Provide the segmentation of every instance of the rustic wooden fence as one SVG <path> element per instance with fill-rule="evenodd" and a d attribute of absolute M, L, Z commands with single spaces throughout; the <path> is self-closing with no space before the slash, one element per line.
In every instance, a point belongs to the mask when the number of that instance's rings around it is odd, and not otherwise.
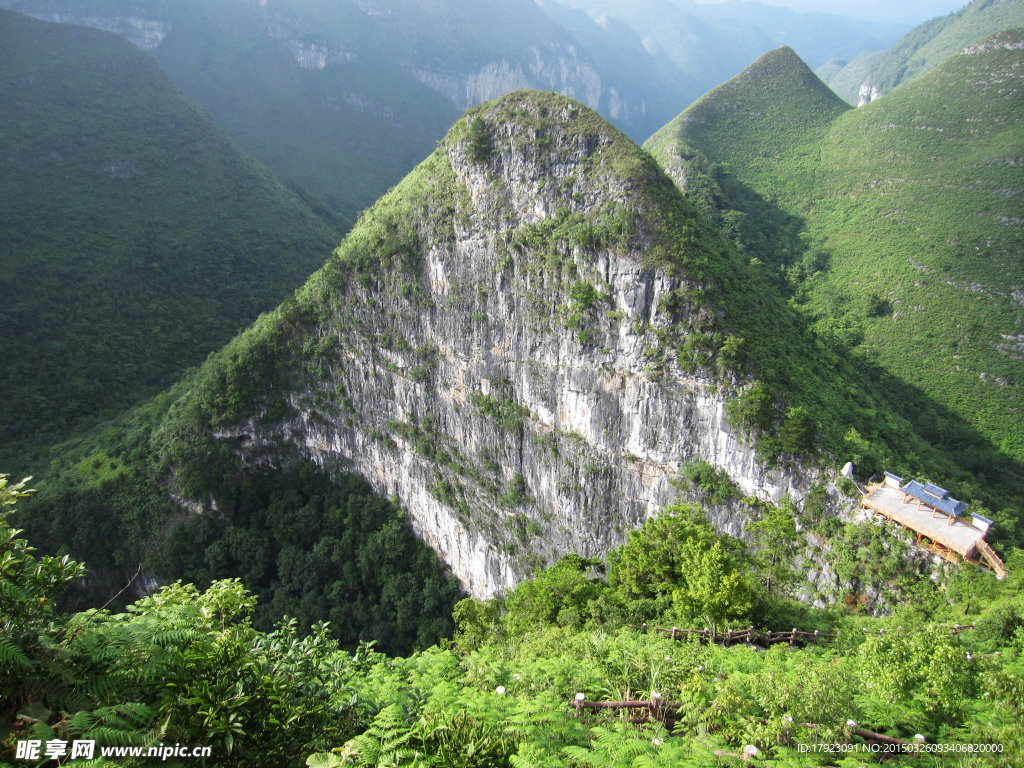
<path fill-rule="evenodd" d="M 794 646 L 833 640 L 838 636 L 818 631 L 810 632 L 799 631 L 795 628 L 789 631 L 777 631 L 760 632 L 751 627 L 747 629 L 718 631 L 707 628 L 701 630 L 695 629 L 665 628 L 643 624 L 639 626 L 625 625 L 629 628 L 667 634 L 673 639 L 683 639 L 695 635 L 701 644 L 713 643 L 728 646 L 738 643 L 750 644 L 768 648 L 775 644 L 784 643 Z M 951 636 L 976 628 L 976 623 L 965 625 L 955 624 L 950 630 Z M 894 634 L 903 630 L 901 626 L 893 630 L 881 629 L 876 631 L 879 635 Z M 865 634 L 875 633 L 865 628 L 861 630 Z"/>
<path fill-rule="evenodd" d="M 666 628 L 643 624 L 638 627 L 633 625 L 626 625 L 631 628 L 668 634 L 673 639 L 681 639 L 694 635 L 698 636 L 698 641 L 703 644 L 713 643 L 727 646 L 737 643 L 757 645 L 767 648 L 779 643 L 787 643 L 791 645 L 805 645 L 823 640 L 835 639 L 836 635 L 818 632 L 802 632 L 795 629 L 782 632 L 760 632 L 751 627 L 741 630 L 716 631 L 708 628 L 701 630 L 694 629 Z"/>

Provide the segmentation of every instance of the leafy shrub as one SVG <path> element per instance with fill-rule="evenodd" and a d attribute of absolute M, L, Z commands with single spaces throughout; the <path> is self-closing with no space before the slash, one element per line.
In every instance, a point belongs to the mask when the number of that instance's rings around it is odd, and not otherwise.
<path fill-rule="evenodd" d="M 632 599 L 648 599 L 669 595 L 677 615 L 685 619 L 704 619 L 715 625 L 731 619 L 748 618 L 754 604 L 755 590 L 740 566 L 742 547 L 735 539 L 717 533 L 705 519 L 701 507 L 683 504 L 668 507 L 662 515 L 647 522 L 638 530 L 630 533 L 627 544 L 609 554 L 609 584 L 624 597 Z"/>
<path fill-rule="evenodd" d="M 680 475 L 709 495 L 711 503 L 720 504 L 738 495 L 738 488 L 724 469 L 718 470 L 708 462 L 702 461 L 682 462 L 679 471 Z"/>
<path fill-rule="evenodd" d="M 476 163 L 483 164 L 489 161 L 495 150 L 493 145 L 492 132 L 483 118 L 478 115 L 470 121 L 467 133 L 467 147 L 470 158 Z"/>

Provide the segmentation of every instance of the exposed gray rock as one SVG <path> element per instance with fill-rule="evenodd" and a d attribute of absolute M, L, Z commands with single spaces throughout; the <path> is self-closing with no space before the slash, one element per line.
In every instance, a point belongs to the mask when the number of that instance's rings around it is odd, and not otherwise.
<path fill-rule="evenodd" d="M 858 95 L 859 97 L 858 107 L 865 106 L 878 98 L 882 95 L 878 87 L 871 84 L 870 79 L 861 84 Z"/>

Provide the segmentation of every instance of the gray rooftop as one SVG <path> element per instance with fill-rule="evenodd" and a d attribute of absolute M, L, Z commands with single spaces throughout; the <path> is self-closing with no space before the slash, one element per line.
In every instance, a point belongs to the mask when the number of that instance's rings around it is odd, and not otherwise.
<path fill-rule="evenodd" d="M 952 516 L 958 516 L 968 508 L 965 503 L 948 496 L 948 491 L 928 483 L 924 485 L 916 481 L 911 481 L 899 489 L 905 494 L 919 500 L 932 507 Z"/>
<path fill-rule="evenodd" d="M 941 499 L 946 499 L 948 495 L 948 491 L 930 482 L 926 482 L 923 487 L 926 492 L 935 496 Z"/>

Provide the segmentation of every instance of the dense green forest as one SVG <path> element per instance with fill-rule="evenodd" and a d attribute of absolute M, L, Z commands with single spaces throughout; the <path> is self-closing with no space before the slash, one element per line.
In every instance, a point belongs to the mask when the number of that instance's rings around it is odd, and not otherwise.
<path fill-rule="evenodd" d="M 111 418 L 125 407 L 158 392 L 221 346 L 262 311 L 272 308 L 316 269 L 341 235 L 334 223 L 319 216 L 232 143 L 206 114 L 176 91 L 150 58 L 119 36 L 97 30 L 47 23 L 0 9 L 0 150 L 4 158 L 0 195 L 0 455 L 11 471 L 26 469 L 47 445 L 61 441 L 78 426 Z"/>
<path fill-rule="evenodd" d="M 964 482 L 986 486 L 1000 473 L 1011 497 L 1021 497 L 1022 428 L 1019 365 L 1012 343 L 1023 317 L 1012 293 L 1019 270 L 1019 233 L 1011 222 L 1019 174 L 1009 157 L 1020 138 L 1018 88 L 995 97 L 999 81 L 1019 65 L 1018 32 L 1007 32 L 973 55 L 961 55 L 869 106 L 851 111 L 822 84 L 791 51 L 782 49 L 765 56 L 733 81 L 708 94 L 647 143 L 668 169 L 688 168 L 686 187 L 753 258 L 762 259 L 825 344 L 848 350 L 858 367 L 874 378 L 883 394 L 931 445 L 939 446 L 976 480 Z M 775 229 L 781 248 L 765 247 L 759 236 Z M 932 465 L 927 472 L 949 475 L 949 469 Z"/>
<path fill-rule="evenodd" d="M 442 573 L 436 554 L 416 538 L 401 509 L 389 500 L 374 497 L 364 481 L 350 475 L 333 482 L 310 464 L 286 472 L 257 475 L 218 500 L 219 516 L 195 515 L 171 530 L 154 567 L 166 581 L 181 579 L 204 589 L 214 581 L 239 577 L 261 600 L 252 615 L 254 627 L 268 632 L 282 616 L 294 617 L 303 629 L 321 620 L 331 623 L 332 635 L 345 647 L 353 648 L 361 641 L 376 641 L 378 649 L 395 655 L 425 648 L 452 634 L 451 609 L 460 594 L 456 579 Z"/>
<path fill-rule="evenodd" d="M 53 465 L 39 480 L 41 491 L 17 522 L 45 553 L 84 553 L 96 564 L 87 578 L 61 598 L 61 610 L 80 610 L 109 602 L 116 610 L 129 602 L 141 573 L 164 584 L 178 579 L 205 589 L 212 581 L 241 577 L 261 602 L 252 617 L 256 628 L 268 631 L 283 614 L 297 618 L 303 630 L 318 620 L 332 621 L 331 638 L 353 647 L 360 641 L 372 641 L 390 653 L 403 653 L 430 645 L 451 632 L 450 610 L 460 594 L 457 582 L 442 569 L 434 552 L 416 538 L 402 509 L 395 502 L 375 497 L 363 480 L 349 475 L 332 480 L 304 463 L 279 472 L 267 467 L 217 489 L 212 511 L 190 515 L 169 498 L 164 483 L 164 468 L 151 443 L 153 427 L 180 392 L 181 384 L 115 422 L 59 449 Z"/>
<path fill-rule="evenodd" d="M 569 555 L 499 600 L 463 600 L 454 609 L 455 637 L 401 659 L 378 653 L 370 642 L 341 651 L 323 623 L 304 636 L 294 619 L 283 618 L 269 633 L 254 627 L 251 614 L 259 605 L 239 580 L 214 581 L 206 591 L 177 583 L 129 606 L 125 612 L 56 613 L 54 603 L 85 568 L 67 558 L 37 557 L 8 521 L 12 505 L 28 489 L 0 478 L 0 673 L 0 761 L 10 766 L 16 740 L 93 739 L 103 748 L 176 744 L 211 746 L 212 757 L 167 765 L 382 766 L 729 766 L 755 755 L 756 764 L 795 766 L 834 765 L 1021 766 L 1024 744 L 1021 654 L 1024 650 L 1024 550 L 1015 550 L 1005 582 L 969 567 L 942 574 L 916 573 L 895 549 L 876 558 L 902 572 L 909 600 L 883 620 L 858 615 L 858 605 L 818 610 L 784 596 L 796 535 L 794 509 L 779 508 L 767 514 L 750 546 L 714 531 L 697 505 L 673 507 L 651 520 L 609 555 L 606 577 L 600 562 Z M 780 642 L 769 649 L 724 642 L 729 629 L 819 630 L 824 635 L 803 647 Z M 638 624 L 700 630 L 674 638 Z M 90 764 L 143 765 L 146 758 L 121 757 Z M 634 709 L 600 709 L 595 704 L 634 701 Z M 813 751 L 812 744 L 838 744 L 834 754 Z M 943 751 L 965 744 L 976 745 L 972 753 Z M 870 742 L 898 752 L 870 751 Z"/>

